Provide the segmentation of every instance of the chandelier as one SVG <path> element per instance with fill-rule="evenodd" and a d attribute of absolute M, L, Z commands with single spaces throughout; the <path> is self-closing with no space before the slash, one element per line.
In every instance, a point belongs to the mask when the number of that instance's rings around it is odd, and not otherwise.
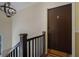
<path fill-rule="evenodd" d="M 15 9 L 11 7 L 11 3 L 9 2 L 5 2 L 4 4 L 0 6 L 0 9 L 2 12 L 3 10 L 7 17 L 10 17 L 14 15 L 15 13 L 16 15 L 16 10 Z"/>

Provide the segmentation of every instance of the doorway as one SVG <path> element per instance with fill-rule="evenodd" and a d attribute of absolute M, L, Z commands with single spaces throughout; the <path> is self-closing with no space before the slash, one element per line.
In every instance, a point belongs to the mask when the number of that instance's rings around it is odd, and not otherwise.
<path fill-rule="evenodd" d="M 69 4 L 61 6 L 54 8 L 48 9 L 48 49 L 52 49 L 64 52 L 71 54 L 72 54 L 72 4 Z"/>

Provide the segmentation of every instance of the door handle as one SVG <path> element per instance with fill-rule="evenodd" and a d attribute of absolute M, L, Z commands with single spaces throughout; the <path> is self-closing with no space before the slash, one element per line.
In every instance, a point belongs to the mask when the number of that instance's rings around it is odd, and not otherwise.
<path fill-rule="evenodd" d="M 58 19 L 61 17 L 59 16 L 55 17 Z"/>

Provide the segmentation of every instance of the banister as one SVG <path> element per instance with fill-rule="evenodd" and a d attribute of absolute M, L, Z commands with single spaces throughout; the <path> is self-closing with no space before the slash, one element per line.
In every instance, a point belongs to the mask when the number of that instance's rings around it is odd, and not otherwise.
<path fill-rule="evenodd" d="M 34 40 L 32 39 L 38 38 L 43 36 L 44 35 L 40 35 L 32 38 L 27 39 L 27 41 Z"/>
<path fill-rule="evenodd" d="M 12 48 L 10 50 L 7 54 L 6 56 L 7 56 L 16 48 L 20 46 L 20 42 L 18 43 Z"/>
<path fill-rule="evenodd" d="M 34 56 L 37 57 L 37 46 L 38 48 L 38 55 L 41 56 L 40 54 L 41 52 L 41 46 L 43 50 L 43 54 L 45 54 L 45 31 L 43 31 L 41 35 L 31 38 L 27 39 L 27 34 L 25 33 L 20 34 L 20 42 L 14 47 L 10 50 L 7 56 L 10 57 L 17 57 L 18 52 L 18 48 L 16 47 L 19 47 L 19 57 L 27 57 L 28 55 L 27 56 L 28 52 L 27 54 L 27 49 L 29 49 L 28 53 L 29 51 L 29 57 L 33 56 L 34 58 Z M 43 44 L 43 45 L 40 44 L 44 43 Z M 27 45 L 28 42 L 28 47 Z M 32 48 L 32 52 L 31 50 Z M 41 42 L 41 40 L 42 40 L 42 41 Z M 31 47 L 31 45 L 32 45 L 32 46 Z M 32 53 L 32 54 L 31 55 L 31 53 Z"/>

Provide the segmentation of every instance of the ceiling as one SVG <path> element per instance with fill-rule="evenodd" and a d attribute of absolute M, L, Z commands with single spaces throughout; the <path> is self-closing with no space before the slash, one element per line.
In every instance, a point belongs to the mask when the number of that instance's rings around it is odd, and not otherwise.
<path fill-rule="evenodd" d="M 11 6 L 15 9 L 17 10 L 15 11 L 19 11 L 27 7 L 36 3 L 37 2 L 11 2 Z M 0 2 L 0 5 L 3 5 L 4 3 L 5 2 Z"/>

